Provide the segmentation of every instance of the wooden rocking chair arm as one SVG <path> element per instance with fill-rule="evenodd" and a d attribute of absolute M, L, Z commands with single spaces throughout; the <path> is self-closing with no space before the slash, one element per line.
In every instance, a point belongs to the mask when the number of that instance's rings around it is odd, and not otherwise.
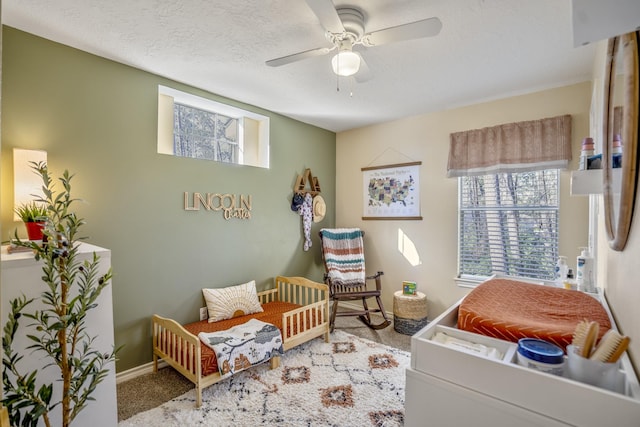
<path fill-rule="evenodd" d="M 375 275 L 367 276 L 366 275 L 365 280 L 379 280 L 380 276 L 384 275 L 384 272 L 380 271 L 378 271 Z M 329 275 L 328 273 L 324 273 L 323 278 L 323 280 L 326 284 L 328 277 L 329 279 Z"/>
<path fill-rule="evenodd" d="M 384 272 L 380 271 L 379 271 L 374 275 L 365 277 L 366 280 L 377 279 L 382 275 L 384 275 Z"/>
<path fill-rule="evenodd" d="M 376 289 L 379 293 L 381 291 L 382 283 L 381 285 L 381 280 L 380 276 L 384 274 L 382 271 L 378 271 L 375 275 L 367 277 L 366 278 L 367 280 L 371 279 L 371 280 L 375 279 L 375 283 Z"/>

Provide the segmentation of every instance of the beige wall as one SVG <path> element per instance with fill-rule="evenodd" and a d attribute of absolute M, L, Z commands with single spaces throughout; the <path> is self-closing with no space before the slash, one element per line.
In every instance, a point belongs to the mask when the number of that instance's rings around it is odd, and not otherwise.
<path fill-rule="evenodd" d="M 623 334 L 628 335 L 631 339 L 629 352 L 637 373 L 640 365 L 640 276 L 638 272 L 640 256 L 640 230 L 638 226 L 638 212 L 640 212 L 640 198 L 636 198 L 635 211 L 635 217 L 632 223 L 630 234 L 624 251 L 620 252 L 607 249 L 601 252 L 607 264 L 606 287 L 606 296 L 610 303 L 616 321 Z"/>
<path fill-rule="evenodd" d="M 640 229 L 638 225 L 638 212 L 640 212 L 640 197 L 636 197 L 636 201 L 634 209 L 635 217 L 632 221 L 629 238 L 622 252 L 614 251 L 609 248 L 604 225 L 604 212 L 602 196 L 597 196 L 595 206 L 591 214 L 597 230 L 597 241 L 598 253 L 597 264 L 599 285 L 605 288 L 605 293 L 618 326 L 623 333 L 631 338 L 629 353 L 637 373 L 640 366 L 640 311 L 638 307 L 640 303 L 640 282 L 637 268 L 640 257 Z M 593 105 L 592 133 L 596 136 L 596 141 L 601 142 L 602 126 L 602 107 L 604 66 L 606 59 L 607 40 L 598 43 L 598 55 L 594 63 Z"/>
<path fill-rule="evenodd" d="M 392 311 L 392 293 L 400 289 L 402 280 L 415 280 L 418 284 L 418 290 L 427 294 L 429 302 L 429 318 L 433 318 L 469 291 L 453 283 L 457 270 L 457 180 L 445 177 L 450 133 L 517 121 L 529 120 L 566 114 L 572 115 L 572 129 L 574 153 L 571 169 L 577 169 L 581 139 L 588 135 L 591 83 L 586 83 L 445 111 L 417 116 L 337 134 L 336 161 L 336 225 L 342 227 L 360 226 L 366 232 L 365 243 L 367 269 L 369 273 L 379 269 L 384 271 L 384 303 L 387 311 Z M 390 221 L 362 221 L 362 167 L 399 163 L 421 160 L 420 182 L 421 212 L 424 220 Z M 569 196 L 570 171 L 563 171 L 561 178 L 560 253 L 575 261 L 580 246 L 586 246 L 588 242 L 588 198 Z M 421 262 L 413 266 L 401 251 L 411 249 L 413 244 Z"/>

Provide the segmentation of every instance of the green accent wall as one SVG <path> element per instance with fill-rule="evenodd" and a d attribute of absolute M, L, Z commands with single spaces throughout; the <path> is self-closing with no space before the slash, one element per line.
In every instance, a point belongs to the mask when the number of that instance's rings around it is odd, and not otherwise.
<path fill-rule="evenodd" d="M 268 288 L 276 275 L 300 275 L 321 282 L 324 271 L 319 250 L 318 230 L 335 225 L 336 134 L 253 106 L 234 101 L 8 27 L 4 27 L 2 57 L 2 95 L 1 218 L 2 240 L 7 241 L 15 229 L 25 236 L 24 225 L 13 221 L 13 180 L 12 151 L 13 147 L 47 150 L 49 168 L 56 177 L 66 169 L 75 174 L 72 191 L 85 202 L 76 204 L 76 212 L 87 221 L 84 231 L 88 242 L 111 250 L 114 275 L 112 288 L 116 346 L 124 346 L 119 355 L 118 372 L 152 361 L 150 318 L 155 312 L 183 323 L 198 320 L 198 308 L 204 305 L 200 288 L 228 286 L 255 279 L 259 289 Z M 270 117 L 270 168 L 266 169 L 162 155 L 156 152 L 157 85 L 163 85 L 249 110 Z M 326 218 L 312 227 L 313 246 L 307 253 L 302 248 L 304 240 L 301 217 L 289 208 L 296 177 L 308 167 L 319 180 L 327 207 Z M 252 196 L 251 220 L 225 219 L 220 211 L 184 211 L 183 192 L 217 193 Z"/>

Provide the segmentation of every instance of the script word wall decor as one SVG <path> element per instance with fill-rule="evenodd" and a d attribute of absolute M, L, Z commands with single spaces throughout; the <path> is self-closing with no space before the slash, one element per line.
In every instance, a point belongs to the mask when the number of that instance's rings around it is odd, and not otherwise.
<path fill-rule="evenodd" d="M 201 206 L 206 210 L 215 211 L 222 211 L 223 217 L 227 220 L 234 218 L 241 219 L 251 219 L 251 195 L 244 195 L 209 193 L 202 194 L 197 192 L 192 193 L 191 198 L 188 192 L 184 192 L 184 210 L 189 211 L 199 211 Z"/>

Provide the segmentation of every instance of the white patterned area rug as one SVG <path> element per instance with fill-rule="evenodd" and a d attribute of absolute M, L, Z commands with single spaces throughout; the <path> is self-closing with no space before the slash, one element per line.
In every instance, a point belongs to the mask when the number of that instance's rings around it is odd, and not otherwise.
<path fill-rule="evenodd" d="M 195 409 L 195 390 L 190 391 L 156 408 L 136 415 L 119 423 L 119 427 L 136 426 L 357 426 L 404 426 L 405 369 L 410 366 L 410 353 L 360 338 L 342 331 L 333 331 L 330 344 L 318 338 L 287 351 L 281 359 L 280 367 L 271 371 L 266 364 L 251 368 L 203 390 L 203 406 Z"/>

